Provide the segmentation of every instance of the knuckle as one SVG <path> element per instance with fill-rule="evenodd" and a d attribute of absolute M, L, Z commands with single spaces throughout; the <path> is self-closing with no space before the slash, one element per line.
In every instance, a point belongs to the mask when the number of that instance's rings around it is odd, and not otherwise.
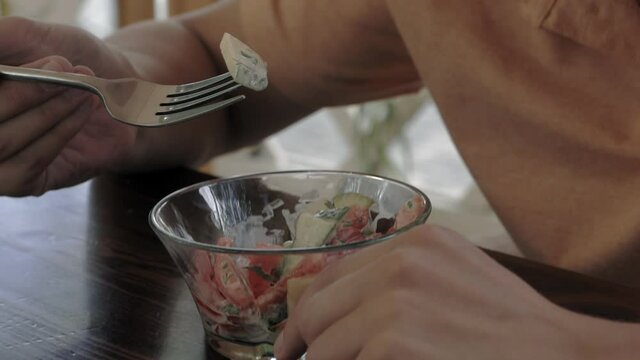
<path fill-rule="evenodd" d="M 420 252 L 417 252 L 413 249 L 409 247 L 401 247 L 391 251 L 387 260 L 387 275 L 391 284 L 397 287 L 412 286 L 418 281 L 420 280 L 415 267 L 423 260 Z"/>
<path fill-rule="evenodd" d="M 453 241 L 456 242 L 463 240 L 462 236 L 456 232 L 445 227 L 439 226 L 431 225 L 427 226 L 425 230 L 430 237 L 437 239 L 442 241 L 446 239 L 448 244 Z"/>
<path fill-rule="evenodd" d="M 46 44 L 51 32 L 51 25 L 46 23 L 38 22 L 30 19 L 22 18 L 15 18 L 14 20 L 18 34 L 21 38 L 34 44 Z"/>
<path fill-rule="evenodd" d="M 392 327 L 397 324 L 400 325 L 411 321 L 415 314 L 413 309 L 417 306 L 419 308 L 421 304 L 416 304 L 416 301 L 409 291 L 405 290 L 393 290 L 386 293 L 380 297 L 380 301 L 377 305 L 378 311 L 380 311 L 386 327 Z"/>
<path fill-rule="evenodd" d="M 423 249 L 428 245 L 429 241 L 426 241 L 433 236 L 433 230 L 427 225 L 421 225 L 405 233 L 401 234 L 395 242 L 405 247 L 410 247 L 416 250 Z"/>
<path fill-rule="evenodd" d="M 470 243 L 459 234 L 447 228 L 439 226 L 429 225 L 425 225 L 419 229 L 420 232 L 421 244 L 424 249 L 428 248 L 428 251 L 451 251 L 453 250 L 458 251 L 458 249 L 470 246 Z"/>

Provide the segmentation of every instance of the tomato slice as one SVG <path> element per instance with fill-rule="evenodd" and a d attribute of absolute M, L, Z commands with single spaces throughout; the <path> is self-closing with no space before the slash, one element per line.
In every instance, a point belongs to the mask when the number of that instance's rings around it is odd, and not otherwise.
<path fill-rule="evenodd" d="M 365 237 L 362 231 L 368 224 L 370 220 L 370 214 L 368 209 L 361 206 L 354 205 L 348 209 L 344 216 L 340 219 L 336 225 L 335 232 L 331 239 L 326 243 L 333 245 L 354 242 L 364 240 Z"/>
<path fill-rule="evenodd" d="M 231 247 L 234 243 L 234 242 L 233 238 L 224 236 L 217 239 L 216 244 L 217 246 L 226 247 Z"/>
<path fill-rule="evenodd" d="M 426 205 L 419 196 L 413 196 L 415 197 L 405 203 L 398 212 L 396 216 L 396 222 L 394 231 L 403 227 L 409 224 L 418 218 L 418 216 L 424 212 Z"/>
<path fill-rule="evenodd" d="M 287 290 L 286 285 L 288 278 L 281 280 L 277 283 L 269 287 L 256 299 L 256 303 L 261 312 L 265 312 L 269 306 L 285 303 L 286 299 Z"/>
<path fill-rule="evenodd" d="M 225 300 L 218 290 L 212 278 L 213 274 L 213 268 L 211 263 L 211 259 L 208 252 L 201 250 L 196 250 L 192 257 L 192 261 L 195 268 L 195 271 L 193 275 L 196 296 L 202 301 L 208 304 L 214 304 Z"/>
<path fill-rule="evenodd" d="M 361 206 L 351 206 L 347 212 L 342 218 L 339 223 L 340 227 L 348 227 L 357 229 L 361 230 L 368 225 L 370 218 L 370 214 L 368 209 Z"/>
<path fill-rule="evenodd" d="M 304 255 L 304 259 L 298 263 L 298 265 L 290 272 L 289 278 L 296 277 L 300 277 L 308 275 L 315 274 L 323 270 L 323 269 L 327 264 L 327 254 L 314 254 Z"/>
<path fill-rule="evenodd" d="M 336 230 L 335 238 L 332 243 L 340 244 L 360 241 L 365 239 L 365 236 L 360 229 L 353 227 L 343 227 Z"/>
<path fill-rule="evenodd" d="M 283 255 L 265 255 L 253 255 L 247 256 L 250 264 L 246 267 L 247 271 L 247 278 L 252 292 L 257 299 L 260 296 L 278 281 L 279 277 L 278 271 L 281 267 L 283 259 Z M 256 248 L 270 248 L 277 249 L 282 246 L 266 244 L 258 244 Z"/>
<path fill-rule="evenodd" d="M 192 259 L 193 266 L 195 267 L 195 276 L 198 281 L 205 281 L 209 278 L 212 271 L 211 260 L 208 253 L 203 250 L 195 250 Z"/>
<path fill-rule="evenodd" d="M 216 254 L 214 257 L 213 272 L 214 270 L 213 278 L 221 294 L 234 305 L 240 309 L 246 308 L 254 304 L 255 300 L 254 296 L 249 288 L 243 273 L 238 267 L 232 257 L 226 254 Z"/>

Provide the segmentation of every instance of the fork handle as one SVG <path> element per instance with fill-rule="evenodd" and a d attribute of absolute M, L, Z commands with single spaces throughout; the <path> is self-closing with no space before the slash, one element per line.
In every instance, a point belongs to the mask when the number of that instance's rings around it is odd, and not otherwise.
<path fill-rule="evenodd" d="M 39 69 L 9 66 L 5 65 L 0 65 L 0 73 L 5 77 L 16 80 L 27 80 L 51 83 L 88 90 L 99 95 L 98 89 L 101 79 L 87 75 L 71 73 L 57 72 Z"/>

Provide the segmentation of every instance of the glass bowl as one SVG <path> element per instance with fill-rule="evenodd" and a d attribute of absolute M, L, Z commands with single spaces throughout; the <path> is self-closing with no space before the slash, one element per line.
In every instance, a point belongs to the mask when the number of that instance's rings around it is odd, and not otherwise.
<path fill-rule="evenodd" d="M 190 186 L 170 194 L 159 202 L 150 213 L 150 224 L 181 272 L 190 290 L 202 320 L 207 342 L 216 351 L 232 359 L 272 359 L 272 344 L 304 289 L 324 267 L 358 249 L 390 240 L 398 234 L 425 222 L 431 210 L 431 204 L 426 195 L 413 186 L 391 179 L 359 173 L 328 171 L 296 171 L 268 173 L 209 181 Z"/>

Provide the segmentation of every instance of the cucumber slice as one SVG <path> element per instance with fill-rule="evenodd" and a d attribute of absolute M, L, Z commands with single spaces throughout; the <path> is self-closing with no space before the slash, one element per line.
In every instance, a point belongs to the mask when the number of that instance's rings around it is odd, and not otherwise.
<path fill-rule="evenodd" d="M 296 248 L 305 247 L 318 247 L 323 245 L 326 238 L 334 227 L 337 221 L 335 218 L 322 218 L 310 213 L 303 213 L 299 215 L 296 224 L 296 238 L 294 239 L 292 247 Z"/>
<path fill-rule="evenodd" d="M 319 247 L 325 244 L 333 235 L 336 226 L 351 207 L 356 206 L 367 209 L 375 202 L 370 198 L 361 194 L 351 192 L 340 194 L 334 197 L 333 202 L 333 207 L 331 207 L 331 202 L 324 199 L 317 200 L 307 205 L 301 212 L 296 221 L 295 230 L 295 238 L 291 247 L 295 248 L 308 247 Z M 283 277 L 291 272 L 302 259 L 302 256 L 289 255 L 285 257 L 283 264 Z"/>
<path fill-rule="evenodd" d="M 297 207 L 295 214 L 291 214 L 287 209 L 283 210 L 283 215 L 287 224 L 292 239 L 296 239 L 296 230 L 297 216 L 304 213 L 315 214 L 324 210 L 327 210 L 329 205 L 333 206 L 330 201 L 326 199 L 322 198 L 303 205 L 298 209 Z"/>
<path fill-rule="evenodd" d="M 292 248 L 298 248 L 319 247 L 323 245 L 328 237 L 332 232 L 338 220 L 331 218 L 322 218 L 310 213 L 303 212 L 299 216 L 296 222 L 296 229 L 295 231 L 296 237 L 291 245 Z M 286 255 L 283 264 L 283 277 L 291 272 L 303 258 L 303 256 L 295 255 Z"/>
<path fill-rule="evenodd" d="M 326 210 L 331 203 L 328 199 L 322 198 L 317 200 L 316 200 L 305 205 L 304 204 L 304 208 L 299 212 L 304 213 L 315 214 L 323 210 Z"/>
<path fill-rule="evenodd" d="M 358 193 L 351 192 L 339 194 L 334 197 L 333 201 L 335 208 L 349 208 L 353 206 L 358 206 L 367 209 L 374 203 L 374 200 L 364 195 Z"/>

